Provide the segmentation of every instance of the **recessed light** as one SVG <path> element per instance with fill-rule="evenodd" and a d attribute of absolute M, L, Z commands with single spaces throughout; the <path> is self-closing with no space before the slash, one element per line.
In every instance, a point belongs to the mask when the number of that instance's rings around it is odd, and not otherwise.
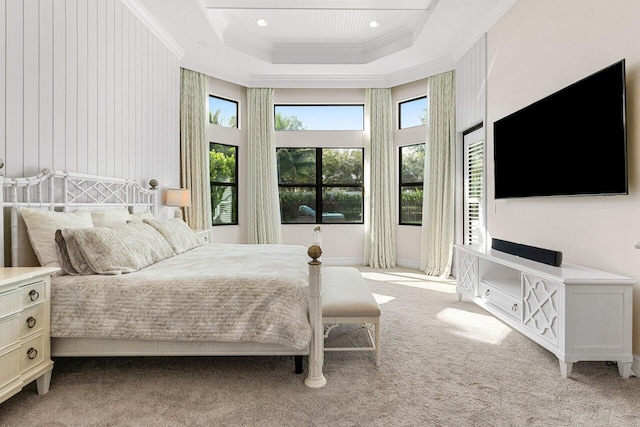
<path fill-rule="evenodd" d="M 262 26 L 260 27 L 264 27 L 268 25 L 268 23 L 267 21 L 263 19 L 260 19 L 256 21 L 257 25 Z"/>
<path fill-rule="evenodd" d="M 380 22 L 374 20 L 369 23 L 369 26 L 372 28 L 376 28 L 380 26 Z"/>
<path fill-rule="evenodd" d="M 207 43 L 204 41 L 199 41 L 198 44 L 202 46 L 207 46 Z"/>

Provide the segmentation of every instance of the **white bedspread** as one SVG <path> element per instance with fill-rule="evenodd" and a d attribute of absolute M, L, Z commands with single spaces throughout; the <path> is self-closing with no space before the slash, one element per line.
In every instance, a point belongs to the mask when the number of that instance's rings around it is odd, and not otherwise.
<path fill-rule="evenodd" d="M 308 270 L 306 248 L 301 246 L 279 245 L 247 245 L 209 244 L 157 263 L 134 273 L 112 276 L 61 276 L 53 278 L 51 289 L 51 337 L 111 338 L 145 340 L 254 342 L 276 344 L 302 350 L 308 347 L 311 337 L 311 329 L 308 318 Z"/>

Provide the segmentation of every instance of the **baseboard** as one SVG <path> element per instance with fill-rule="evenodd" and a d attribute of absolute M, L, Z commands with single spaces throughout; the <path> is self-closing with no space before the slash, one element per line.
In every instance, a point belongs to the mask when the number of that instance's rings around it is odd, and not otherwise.
<path fill-rule="evenodd" d="M 324 258 L 324 257 L 320 259 L 324 265 L 357 265 L 359 266 L 364 265 L 364 258 Z"/>
<path fill-rule="evenodd" d="M 640 355 L 635 355 L 634 353 L 633 357 L 632 368 L 632 372 L 636 377 L 640 378 Z"/>
<path fill-rule="evenodd" d="M 420 270 L 420 261 L 406 260 L 397 259 L 397 265 L 401 267 L 411 268 L 415 269 Z"/>

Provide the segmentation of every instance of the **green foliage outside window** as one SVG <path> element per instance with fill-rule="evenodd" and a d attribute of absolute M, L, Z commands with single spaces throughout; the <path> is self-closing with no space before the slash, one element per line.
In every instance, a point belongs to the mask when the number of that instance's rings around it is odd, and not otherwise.
<path fill-rule="evenodd" d="M 277 112 L 274 117 L 274 125 L 276 131 L 291 130 L 306 130 L 304 126 L 300 120 L 294 115 L 283 116 L 281 113 Z"/>
<path fill-rule="evenodd" d="M 211 143 L 209 155 L 210 165 L 211 198 L 212 204 L 212 219 L 214 225 L 223 224 L 238 224 L 237 181 L 237 147 L 221 144 Z"/>

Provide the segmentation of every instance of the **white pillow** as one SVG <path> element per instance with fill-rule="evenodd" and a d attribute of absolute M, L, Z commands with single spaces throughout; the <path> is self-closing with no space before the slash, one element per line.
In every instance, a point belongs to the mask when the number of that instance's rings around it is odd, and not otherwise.
<path fill-rule="evenodd" d="M 138 222 L 142 222 L 146 219 L 151 220 L 155 220 L 154 216 L 150 211 L 146 211 L 146 212 L 130 214 L 129 220 L 131 221 Z"/>
<path fill-rule="evenodd" d="M 94 227 L 99 227 L 117 225 L 126 225 L 127 221 L 131 219 L 130 213 L 125 209 L 112 209 L 114 210 L 95 211 L 91 211 L 91 216 Z"/>
<path fill-rule="evenodd" d="M 172 248 L 176 255 L 181 254 L 196 247 L 202 246 L 203 244 L 197 236 L 191 229 L 182 219 L 177 218 L 175 219 L 151 220 L 145 219 L 144 223 L 149 225 L 159 232 Z"/>
<path fill-rule="evenodd" d="M 93 227 L 90 211 L 66 212 L 55 212 L 51 211 L 26 208 L 22 208 L 21 213 L 27 227 L 28 236 L 35 253 L 41 266 L 52 267 L 61 267 L 58 257 L 55 236 L 56 230 L 67 228 L 86 228 Z"/>

